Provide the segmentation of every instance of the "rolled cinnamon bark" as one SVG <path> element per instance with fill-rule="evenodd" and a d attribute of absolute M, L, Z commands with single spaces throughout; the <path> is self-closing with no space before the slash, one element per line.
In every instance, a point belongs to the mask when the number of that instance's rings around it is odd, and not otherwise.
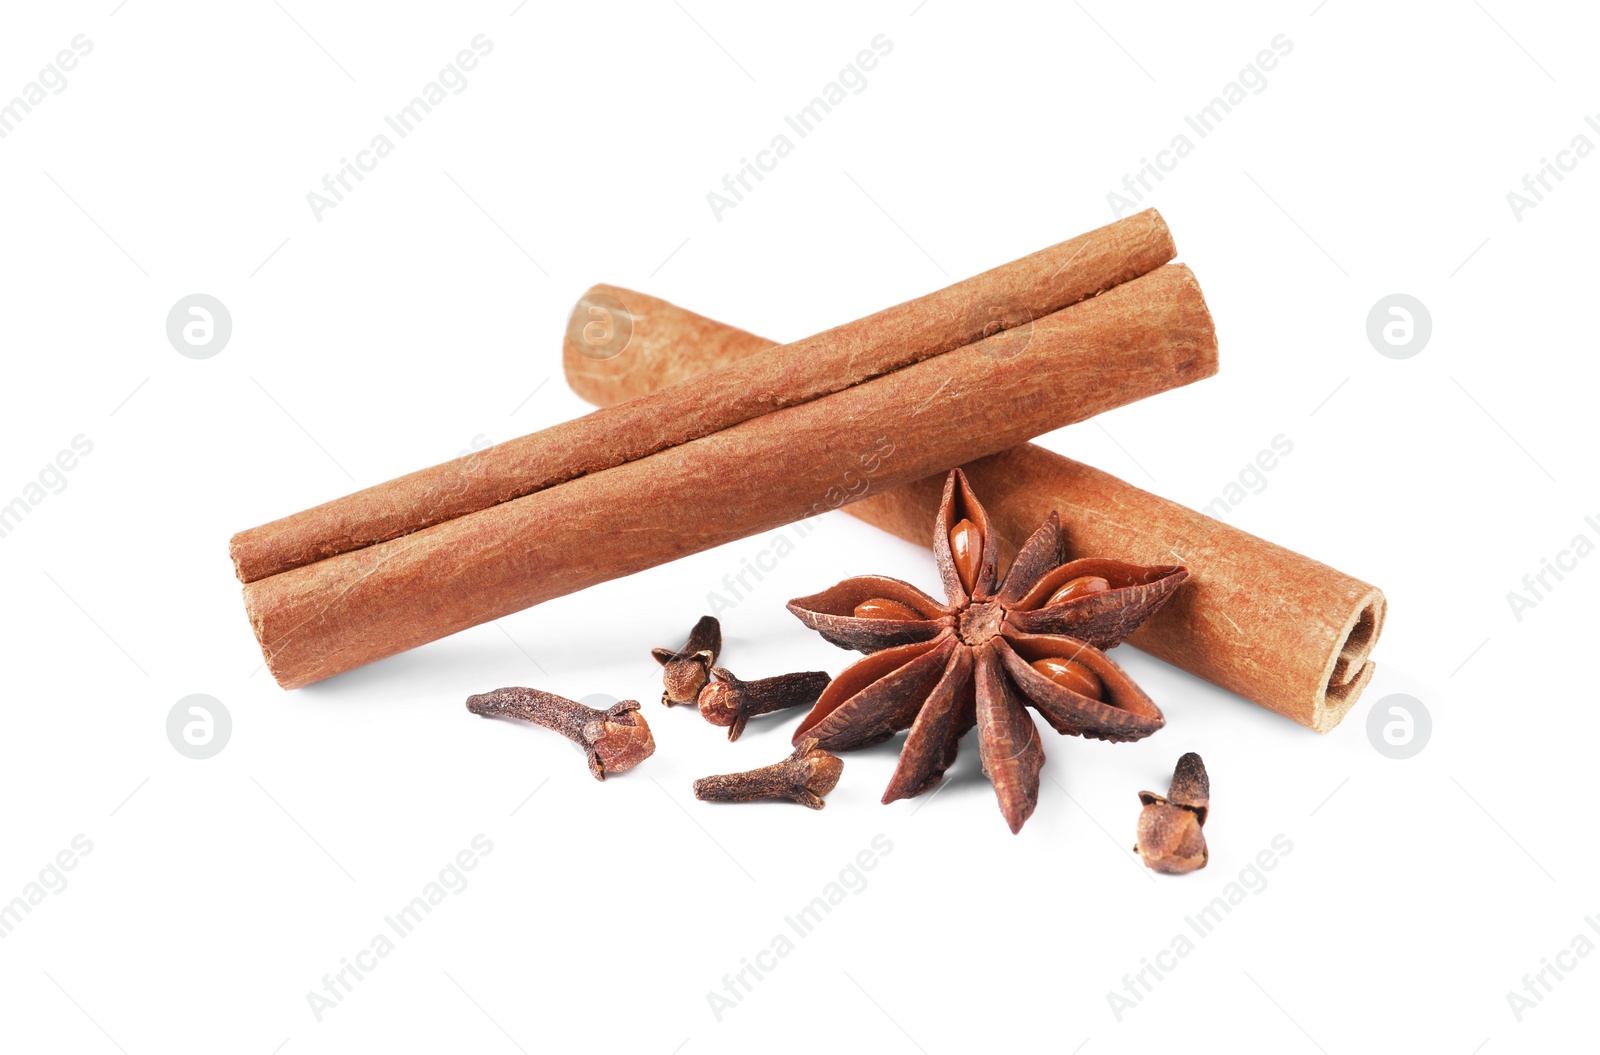
<path fill-rule="evenodd" d="M 1188 268 L 1172 264 L 1032 323 L 814 400 L 765 414 L 704 437 L 399 537 L 257 580 L 244 587 L 245 604 L 272 674 L 286 689 L 304 685 L 566 593 L 794 521 L 1008 447 L 1037 434 L 1216 373 L 1216 335 L 1198 286 Z"/>
<path fill-rule="evenodd" d="M 1383 591 L 1324 564 L 1138 488 L 1109 474 L 1029 443 L 962 466 L 977 493 L 981 494 L 1006 560 L 1053 509 L 1060 517 L 1070 556 L 1108 556 L 1138 564 L 1183 563 L 1191 575 L 1164 606 L 1127 640 L 1130 644 L 1319 732 L 1329 732 L 1349 711 L 1372 677 L 1374 665 L 1368 658 L 1382 628 L 1387 606 Z M 944 479 L 937 475 L 845 507 L 847 512 L 919 545 L 930 545 Z"/>
<path fill-rule="evenodd" d="M 1101 471 L 1028 443 L 962 466 L 983 500 L 1007 559 L 1053 509 L 1059 513 L 1071 556 L 1110 556 L 1140 564 L 1184 563 L 1191 575 L 1170 601 L 1129 640 L 1136 647 L 1321 733 L 1332 729 L 1351 708 L 1373 675 L 1370 654 L 1385 621 L 1386 601 L 1381 590 L 1316 561 L 1143 490 Z M 643 306 L 632 337 L 648 353 L 648 376 L 686 380 L 703 364 L 719 367 L 736 355 L 755 354 L 767 341 L 656 299 L 621 289 L 615 295 Z M 850 514 L 919 545 L 930 545 L 945 477 L 940 473 L 903 487 L 872 495 L 845 507 Z M 596 364 L 572 381 L 581 396 L 597 402 L 628 397 L 638 387 L 640 372 L 619 363 L 610 377 Z"/>
<path fill-rule="evenodd" d="M 641 333 L 649 331 L 649 300 L 627 304 L 596 286 L 574 311 L 565 350 L 568 375 L 580 386 L 590 370 L 639 398 L 361 491 L 235 535 L 229 546 L 238 579 L 245 583 L 388 540 L 640 458 L 781 408 L 815 399 L 965 345 L 1000 330 L 1017 328 L 1146 273 L 1171 260 L 1176 252 L 1166 224 L 1154 210 L 1147 210 L 937 291 L 795 343 L 768 356 L 734 338 L 740 356 L 728 358 L 730 368 L 700 377 L 695 385 L 672 385 L 673 375 Z"/>

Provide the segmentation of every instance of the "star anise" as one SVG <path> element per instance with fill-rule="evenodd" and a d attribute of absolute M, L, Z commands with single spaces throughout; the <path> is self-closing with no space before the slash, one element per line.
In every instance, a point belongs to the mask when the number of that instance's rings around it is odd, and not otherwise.
<path fill-rule="evenodd" d="M 1064 564 L 1060 523 L 1054 511 L 1022 547 L 998 587 L 997 554 L 989 519 L 959 468 L 948 477 L 935 528 L 934 550 L 947 601 L 943 604 L 906 582 L 876 575 L 847 579 L 826 591 L 789 602 L 790 611 L 832 643 L 867 654 L 834 679 L 794 734 L 794 742 L 814 738 L 830 752 L 865 747 L 910 729 L 883 803 L 930 791 L 955 759 L 960 739 L 977 725 L 982 768 L 995 787 L 1000 809 L 1015 833 L 1035 809 L 1044 756 L 1039 733 L 1023 706 L 1033 706 L 1058 733 L 1122 742 L 1140 740 L 1164 726 L 1162 712 L 1103 651 L 1118 644 L 1161 606 L 1188 574 L 1182 566 L 1143 567 L 1107 559 L 1077 559 Z"/>

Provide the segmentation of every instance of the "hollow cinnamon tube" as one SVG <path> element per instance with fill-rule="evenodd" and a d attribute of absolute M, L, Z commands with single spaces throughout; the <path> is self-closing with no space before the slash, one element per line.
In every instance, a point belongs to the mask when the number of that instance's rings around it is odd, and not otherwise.
<path fill-rule="evenodd" d="M 250 619 L 274 677 L 286 688 L 298 687 L 558 596 L 800 519 L 1014 445 L 1029 437 L 1216 373 L 1216 335 L 1198 286 L 1188 268 L 1172 264 L 1032 323 L 812 401 L 777 410 L 704 437 L 402 536 L 254 581 L 243 588 Z M 1074 398 L 1060 398 L 1069 377 Z"/>
<path fill-rule="evenodd" d="M 1147 210 L 918 298 L 795 343 L 770 356 L 746 346 L 726 370 L 703 376 L 695 386 L 673 386 L 671 372 L 660 370 L 646 340 L 631 339 L 639 329 L 649 330 L 648 316 L 596 286 L 580 302 L 569 325 L 565 354 L 568 374 L 581 384 L 587 365 L 639 398 L 361 491 L 235 535 L 229 546 L 238 579 L 245 583 L 388 540 L 699 438 L 779 408 L 806 402 L 1044 316 L 1155 269 L 1173 258 L 1176 252 L 1166 224 L 1154 210 Z"/>
<path fill-rule="evenodd" d="M 1370 653 L 1383 625 L 1387 601 L 1379 589 L 1326 565 L 1140 489 L 1101 471 L 1028 443 L 962 466 L 989 513 L 1007 559 L 1053 509 L 1059 513 L 1071 556 L 1110 556 L 1140 564 L 1184 563 L 1191 575 L 1170 601 L 1129 640 L 1132 645 L 1321 733 L 1332 729 L 1351 708 L 1373 675 Z M 641 307 L 633 336 L 649 354 L 651 376 L 691 379 L 699 365 L 720 366 L 736 355 L 753 354 L 769 342 L 660 300 L 628 291 L 617 292 Z M 945 476 L 941 473 L 900 488 L 873 495 L 846 507 L 848 513 L 919 545 L 930 545 Z M 619 370 L 611 377 L 592 367 L 572 385 L 591 402 L 628 397 L 638 386 L 638 371 Z"/>

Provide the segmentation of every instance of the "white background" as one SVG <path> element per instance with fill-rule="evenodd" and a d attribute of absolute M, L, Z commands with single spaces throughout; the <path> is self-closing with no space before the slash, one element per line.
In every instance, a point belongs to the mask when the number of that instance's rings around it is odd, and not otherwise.
<path fill-rule="evenodd" d="M 1600 558 L 1588 557 L 1517 619 L 1506 596 L 1600 517 L 1593 470 L 1595 225 L 1600 159 L 1586 158 L 1535 208 L 1515 216 L 1506 196 L 1600 114 L 1593 14 L 1572 3 L 1139 4 L 740 4 L 701 0 L 623 5 L 203 3 L 104 0 L 9 9 L 0 38 L 0 99 L 20 89 L 79 33 L 94 49 L 0 144 L 5 371 L 0 502 L 11 501 L 80 433 L 94 448 L 0 545 L 5 671 L 0 899 L 16 897 L 80 834 L 93 849 L 0 943 L 3 1047 L 21 1051 L 614 1051 L 991 1050 L 1557 1051 L 1591 1046 L 1600 955 L 1581 959 L 1519 1022 L 1507 999 L 1600 915 L 1589 810 L 1597 720 L 1591 666 Z M 1020 837 L 1008 834 L 969 740 L 949 786 L 930 799 L 878 806 L 896 744 L 852 755 L 826 810 L 696 803 L 691 779 L 777 760 L 795 718 L 758 720 L 736 745 L 687 710 L 663 710 L 650 646 L 677 646 L 724 577 L 771 543 L 760 536 L 566 598 L 311 688 L 285 694 L 262 672 L 225 550 L 233 531 L 585 411 L 560 379 L 559 340 L 571 302 L 595 280 L 634 286 L 774 338 L 793 340 L 1109 222 L 1111 192 L 1281 33 L 1294 50 L 1152 193 L 1215 311 L 1221 375 L 1044 438 L 1043 442 L 1195 507 L 1209 503 L 1279 433 L 1294 449 L 1228 519 L 1384 587 L 1392 607 L 1372 686 L 1342 726 L 1323 738 L 1127 648 L 1116 654 L 1167 712 L 1168 729 L 1136 746 L 1047 737 L 1042 801 Z M 724 662 L 747 677 L 849 662 L 784 612 L 783 601 L 870 570 L 937 587 L 929 555 L 835 513 L 725 618 Z M 660 747 L 641 769 L 601 784 L 553 733 L 469 717 L 463 698 L 506 683 L 642 699 Z M 1130 855 L 1140 788 L 1163 789 L 1176 757 L 1200 749 L 1214 778 L 1210 868 L 1185 878 L 1150 877 Z M 743 203 L 715 220 L 705 198 L 880 33 L 894 50 Z M 342 202 L 315 220 L 306 197 L 480 33 L 493 53 Z M 468 880 L 318 1021 L 306 999 L 480 833 L 493 843 Z M 1281 834 L 1293 850 L 1120 1021 L 1107 1000 Z M 882 834 L 892 846 L 832 912 L 719 1020 L 708 1000 Z M 164 334 L 172 304 L 199 291 L 228 305 L 234 335 L 214 359 L 182 358 Z M 1434 334 L 1414 359 L 1380 357 L 1365 335 L 1368 309 L 1398 291 L 1428 306 Z M 215 695 L 233 717 L 225 750 L 196 762 L 168 743 L 167 712 L 188 693 Z M 1390 760 L 1368 741 L 1368 711 L 1395 692 L 1423 700 L 1434 732 L 1415 758 Z"/>

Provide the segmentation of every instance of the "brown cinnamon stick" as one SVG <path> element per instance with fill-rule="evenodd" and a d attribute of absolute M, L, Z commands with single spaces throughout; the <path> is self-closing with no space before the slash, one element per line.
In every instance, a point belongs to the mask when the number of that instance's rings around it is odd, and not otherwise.
<path fill-rule="evenodd" d="M 773 411 L 710 435 L 396 538 L 257 580 L 244 588 L 246 606 L 273 676 L 285 687 L 298 687 L 569 592 L 806 517 L 1002 449 L 1049 430 L 1215 373 L 1215 333 L 1197 283 L 1187 268 L 1171 264 L 1034 322 L 814 400 Z M 1069 377 L 1074 398 L 1060 398 Z"/>
<path fill-rule="evenodd" d="M 1190 571 L 1189 581 L 1129 641 L 1133 645 L 1321 733 L 1333 728 L 1351 708 L 1373 675 L 1371 651 L 1382 628 L 1387 604 L 1381 590 L 1321 563 L 1138 488 L 1104 472 L 1030 444 L 1000 452 L 962 466 L 988 511 L 1007 560 L 1051 510 L 1059 512 L 1070 556 L 1107 556 L 1142 564 L 1183 563 Z M 763 340 L 641 293 L 618 291 L 641 308 L 633 337 L 648 357 L 648 371 L 617 364 L 611 377 L 594 365 L 572 383 L 586 399 L 602 403 L 635 392 L 641 376 L 691 379 L 699 364 L 722 365 L 732 356 L 754 353 Z M 901 488 L 875 494 L 846 507 L 847 512 L 920 546 L 929 544 L 945 477 L 940 473 Z"/>
<path fill-rule="evenodd" d="M 648 302 L 602 304 L 607 287 L 593 288 L 575 310 L 565 349 L 568 374 L 580 386 L 590 370 L 614 380 L 612 388 L 640 398 L 361 491 L 235 535 L 229 546 L 238 579 L 245 583 L 399 537 L 699 438 L 777 409 L 806 402 L 968 344 L 999 330 L 1016 328 L 1147 273 L 1172 259 L 1176 252 L 1166 224 L 1154 210 L 1148 210 L 931 293 L 766 354 L 744 344 L 727 369 L 708 374 L 702 367 L 695 385 L 672 385 L 672 371 L 659 369 L 648 338 Z"/>

